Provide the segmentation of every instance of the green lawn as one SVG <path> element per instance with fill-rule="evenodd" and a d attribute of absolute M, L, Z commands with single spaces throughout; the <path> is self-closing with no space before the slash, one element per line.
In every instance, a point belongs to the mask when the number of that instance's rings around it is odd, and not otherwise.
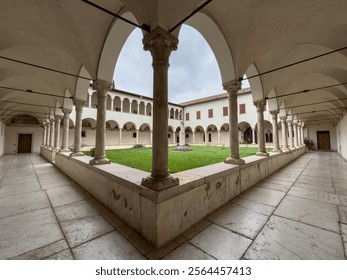
<path fill-rule="evenodd" d="M 185 152 L 172 151 L 173 146 L 169 148 L 169 167 L 170 173 L 174 173 L 198 167 L 209 165 L 214 163 L 223 162 L 229 155 L 229 148 L 212 146 L 190 146 L 193 151 Z M 133 148 L 131 149 L 125 149 L 107 150 L 106 153 L 107 158 L 113 162 L 149 172 L 151 171 L 152 148 Z M 246 157 L 254 154 L 259 150 L 255 147 L 240 147 L 240 157 Z M 84 154 L 90 155 L 90 151 Z M 271 149 L 267 149 L 269 152 Z"/>

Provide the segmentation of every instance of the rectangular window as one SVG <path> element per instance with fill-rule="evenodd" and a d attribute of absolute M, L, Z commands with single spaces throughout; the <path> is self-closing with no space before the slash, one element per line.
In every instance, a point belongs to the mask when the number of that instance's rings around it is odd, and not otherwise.
<path fill-rule="evenodd" d="M 86 131 L 81 131 L 81 137 L 86 137 Z"/>
<path fill-rule="evenodd" d="M 137 137 L 137 133 L 135 131 L 133 134 L 133 138 L 136 138 Z"/>
<path fill-rule="evenodd" d="M 201 119 L 201 113 L 202 112 L 198 111 L 196 113 L 196 119 Z"/>
<path fill-rule="evenodd" d="M 171 134 L 168 134 L 168 138 L 171 138 Z"/>
<path fill-rule="evenodd" d="M 189 113 L 186 113 L 186 121 L 189 121 Z"/>
<path fill-rule="evenodd" d="M 223 116 L 228 116 L 228 107 L 223 107 Z"/>
<path fill-rule="evenodd" d="M 209 118 L 213 118 L 213 109 L 209 109 L 208 112 L 208 116 Z"/>
<path fill-rule="evenodd" d="M 246 109 L 245 104 L 239 104 L 239 113 L 241 114 L 245 114 L 246 113 Z"/>

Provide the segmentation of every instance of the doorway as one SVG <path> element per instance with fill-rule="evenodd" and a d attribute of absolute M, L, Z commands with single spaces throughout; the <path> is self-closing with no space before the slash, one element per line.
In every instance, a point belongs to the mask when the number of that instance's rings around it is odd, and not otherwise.
<path fill-rule="evenodd" d="M 330 140 L 330 132 L 328 131 L 317 131 L 317 148 L 320 149 L 329 150 L 331 149 Z"/>
<path fill-rule="evenodd" d="M 32 139 L 32 134 L 19 134 L 18 137 L 18 153 L 31 153 Z"/>

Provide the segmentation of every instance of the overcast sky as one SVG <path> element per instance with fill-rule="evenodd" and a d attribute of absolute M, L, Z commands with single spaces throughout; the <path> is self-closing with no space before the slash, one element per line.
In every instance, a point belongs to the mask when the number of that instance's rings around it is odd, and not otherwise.
<path fill-rule="evenodd" d="M 183 25 L 179 38 L 179 42 L 178 49 L 171 53 L 170 59 L 169 78 L 169 101 L 175 103 L 179 103 L 203 97 L 219 94 L 223 92 L 222 83 L 217 62 L 208 44 L 199 32 L 189 26 Z M 135 29 L 128 39 L 122 50 L 116 66 L 114 78 L 116 88 L 142 95 L 152 97 L 152 59 L 149 51 L 144 51 L 142 43 L 142 33 L 139 29 Z"/>

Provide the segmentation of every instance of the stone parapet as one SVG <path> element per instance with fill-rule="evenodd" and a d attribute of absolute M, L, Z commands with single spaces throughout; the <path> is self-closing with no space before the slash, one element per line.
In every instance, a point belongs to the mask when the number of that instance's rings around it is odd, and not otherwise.
<path fill-rule="evenodd" d="M 277 170 L 294 160 L 306 152 L 306 148 L 302 147 L 297 149 L 263 158 L 253 156 L 245 158 L 245 165 L 237 165 L 219 163 L 174 174 L 180 181 L 179 185 L 160 191 L 156 191 L 141 185 L 142 178 L 147 177 L 149 173 L 117 164 L 94 166 L 89 164 L 90 157 L 84 156 L 73 158 L 63 153 L 55 154 L 55 165 L 111 210 L 155 247 L 161 247 L 176 237 L 208 215 Z M 44 148 L 40 151 L 44 157 L 49 156 L 48 150 Z"/>

